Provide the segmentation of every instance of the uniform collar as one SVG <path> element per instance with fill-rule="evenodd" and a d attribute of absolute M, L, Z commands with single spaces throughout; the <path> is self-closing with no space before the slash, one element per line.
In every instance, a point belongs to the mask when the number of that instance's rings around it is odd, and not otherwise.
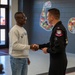
<path fill-rule="evenodd" d="M 60 21 L 56 23 L 54 27 L 54 28 L 59 25 L 63 23 Z"/>

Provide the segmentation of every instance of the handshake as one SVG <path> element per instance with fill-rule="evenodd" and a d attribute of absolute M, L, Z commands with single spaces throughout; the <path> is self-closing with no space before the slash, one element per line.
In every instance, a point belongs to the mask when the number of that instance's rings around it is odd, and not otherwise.
<path fill-rule="evenodd" d="M 37 51 L 39 49 L 39 45 L 37 44 L 32 44 L 31 46 L 30 44 L 30 49 L 34 50 L 32 51 Z"/>
<path fill-rule="evenodd" d="M 30 44 L 30 49 L 34 50 L 32 51 L 37 51 L 39 49 L 39 45 L 37 44 L 32 44 L 31 46 Z M 45 47 L 41 49 L 46 55 L 48 53 L 47 50 L 49 48 Z"/>

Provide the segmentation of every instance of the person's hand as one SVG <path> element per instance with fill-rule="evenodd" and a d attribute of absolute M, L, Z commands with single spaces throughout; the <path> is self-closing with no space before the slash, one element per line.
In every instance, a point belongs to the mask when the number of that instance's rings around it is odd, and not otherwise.
<path fill-rule="evenodd" d="M 28 65 L 30 65 L 30 59 L 28 57 Z"/>
<path fill-rule="evenodd" d="M 47 51 L 47 47 L 43 48 L 42 47 L 42 51 L 46 54 L 49 53 Z"/>
<path fill-rule="evenodd" d="M 39 45 L 35 44 L 31 44 L 33 45 L 30 45 L 30 49 L 34 50 L 32 51 L 37 51 L 39 49 Z"/>

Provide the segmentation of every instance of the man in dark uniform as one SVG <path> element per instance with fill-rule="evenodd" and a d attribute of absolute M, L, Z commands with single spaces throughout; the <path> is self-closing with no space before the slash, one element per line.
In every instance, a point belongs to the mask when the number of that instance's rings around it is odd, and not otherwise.
<path fill-rule="evenodd" d="M 49 74 L 47 75 L 65 75 L 66 70 L 67 66 L 67 60 L 66 53 L 65 49 L 68 42 L 67 36 L 67 32 L 65 28 L 60 20 L 60 11 L 58 9 L 54 8 L 50 9 L 49 9 L 47 13 L 47 19 L 51 25 L 52 24 L 54 26 L 52 30 L 52 33 L 50 38 L 50 42 L 49 43 L 36 45 L 34 45 L 40 48 L 38 49 L 42 49 L 44 53 L 50 53 L 50 63 Z"/>

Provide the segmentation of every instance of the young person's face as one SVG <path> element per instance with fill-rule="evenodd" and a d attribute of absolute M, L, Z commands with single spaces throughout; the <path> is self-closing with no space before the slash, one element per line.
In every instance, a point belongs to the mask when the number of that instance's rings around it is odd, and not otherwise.
<path fill-rule="evenodd" d="M 53 20 L 53 16 L 49 11 L 47 14 L 47 19 L 50 24 L 52 24 Z"/>
<path fill-rule="evenodd" d="M 16 20 L 19 25 L 24 25 L 25 24 L 27 19 L 24 13 L 20 14 L 18 14 Z"/>

